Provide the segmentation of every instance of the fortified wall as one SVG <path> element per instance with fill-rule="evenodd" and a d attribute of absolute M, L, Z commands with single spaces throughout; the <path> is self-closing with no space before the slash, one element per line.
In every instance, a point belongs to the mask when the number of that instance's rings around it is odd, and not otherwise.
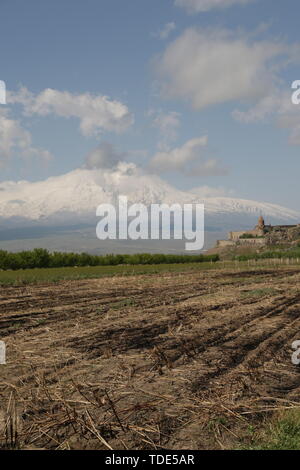
<path fill-rule="evenodd" d="M 258 223 L 253 230 L 243 231 L 235 231 L 229 232 L 228 236 L 228 240 L 217 240 L 217 247 L 223 247 L 239 245 L 245 245 L 254 246 L 252 245 L 263 246 L 269 243 L 274 242 L 287 241 L 290 233 L 295 233 L 296 235 L 299 231 L 299 239 L 300 237 L 300 225 L 277 225 L 279 226 L 265 225 L 264 217 L 260 216 L 258 220 Z"/>

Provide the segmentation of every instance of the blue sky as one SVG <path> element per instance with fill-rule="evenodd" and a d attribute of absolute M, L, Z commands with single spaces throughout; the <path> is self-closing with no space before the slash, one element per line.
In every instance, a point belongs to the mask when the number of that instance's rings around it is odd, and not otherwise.
<path fill-rule="evenodd" d="M 184 189 L 205 186 L 210 195 L 227 195 L 276 203 L 299 210 L 300 130 L 300 107 L 291 104 L 291 83 L 300 78 L 299 2 L 294 0 L 130 0 L 26 0 L 0 0 L 1 15 L 0 44 L 1 58 L 0 79 L 5 81 L 8 90 L 7 105 L 0 105 L 0 181 L 25 179 L 33 181 L 65 173 L 83 165 L 112 166 L 119 158 L 131 161 L 151 172 L 156 172 L 175 186 Z"/>

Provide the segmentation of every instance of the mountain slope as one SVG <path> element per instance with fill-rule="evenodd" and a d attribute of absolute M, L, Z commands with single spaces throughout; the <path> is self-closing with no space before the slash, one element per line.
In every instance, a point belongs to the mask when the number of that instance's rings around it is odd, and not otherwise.
<path fill-rule="evenodd" d="M 24 181 L 0 183 L 0 217 L 2 226 L 47 225 L 61 224 L 66 225 L 78 223 L 96 223 L 95 211 L 97 206 L 102 203 L 116 203 L 118 195 L 127 195 L 129 203 L 140 202 L 148 205 L 152 203 L 180 204 L 189 203 L 204 203 L 207 222 L 222 228 L 235 224 L 242 226 L 251 224 L 259 214 L 263 214 L 268 222 L 277 223 L 283 222 L 294 223 L 300 221 L 300 215 L 294 211 L 272 204 L 226 197 L 211 197 L 201 198 L 196 190 L 188 191 L 182 191 L 175 188 L 157 176 L 147 174 L 133 164 L 122 163 L 114 170 L 99 170 L 78 169 L 57 177 L 51 177 L 44 181 L 32 183 Z"/>

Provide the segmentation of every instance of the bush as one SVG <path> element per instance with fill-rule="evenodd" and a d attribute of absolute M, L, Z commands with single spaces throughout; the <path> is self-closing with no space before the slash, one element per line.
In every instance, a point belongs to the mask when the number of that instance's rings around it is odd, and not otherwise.
<path fill-rule="evenodd" d="M 293 249 L 285 250 L 269 250 L 261 253 L 249 254 L 235 256 L 234 259 L 240 261 L 246 261 L 254 259 L 256 260 L 263 259 L 276 259 L 289 258 L 291 259 L 300 258 L 300 248 L 291 248 Z"/>
<path fill-rule="evenodd" d="M 87 266 L 105 266 L 128 265 L 144 265 L 163 264 L 188 263 L 215 262 L 219 260 L 219 255 L 198 255 L 154 254 L 144 253 L 128 255 L 116 254 L 109 254 L 101 256 L 84 253 L 70 253 L 56 252 L 50 253 L 44 249 L 38 248 L 31 251 L 24 251 L 17 253 L 11 253 L 0 249 L 0 270 L 6 270 L 10 269 L 12 270 L 36 268 Z"/>

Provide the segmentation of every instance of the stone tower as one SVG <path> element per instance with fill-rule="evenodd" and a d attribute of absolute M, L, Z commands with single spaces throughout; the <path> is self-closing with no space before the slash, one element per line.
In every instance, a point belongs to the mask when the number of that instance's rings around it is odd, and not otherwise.
<path fill-rule="evenodd" d="M 265 226 L 265 222 L 263 216 L 260 216 L 258 220 L 258 223 L 257 228 L 263 230 L 264 230 Z"/>
<path fill-rule="evenodd" d="M 258 223 L 255 228 L 257 231 L 259 236 L 263 236 L 265 232 L 265 222 L 263 216 L 261 215 L 258 220 Z"/>

